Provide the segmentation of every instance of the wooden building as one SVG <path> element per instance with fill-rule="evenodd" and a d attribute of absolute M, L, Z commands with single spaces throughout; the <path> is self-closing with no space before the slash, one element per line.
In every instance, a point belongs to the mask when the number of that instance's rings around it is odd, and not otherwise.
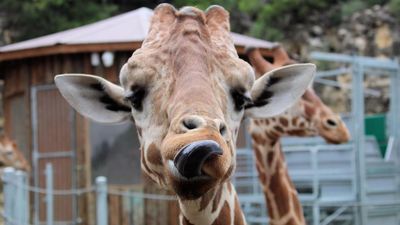
<path fill-rule="evenodd" d="M 5 132 L 16 141 L 32 165 L 31 183 L 44 188 L 44 178 L 43 173 L 46 163 L 52 163 L 55 175 L 55 189 L 85 188 L 91 186 L 96 175 L 106 175 L 110 183 L 118 185 L 133 185 L 142 183 L 140 169 L 139 144 L 132 124 L 112 125 L 104 125 L 89 121 L 75 112 L 61 96 L 55 87 L 53 80 L 56 74 L 69 73 L 83 73 L 100 75 L 113 82 L 118 82 L 119 70 L 135 49 L 140 47 L 149 27 L 152 10 L 146 8 L 142 8 L 91 24 L 22 42 L 0 47 L 0 79 L 4 80 L 3 96 L 5 123 Z M 55 199 L 55 220 L 86 224 L 90 224 L 90 196 L 60 196 Z M 243 54 L 246 45 L 257 46 L 266 54 L 279 45 L 232 32 L 233 41 L 239 54 Z M 42 203 L 43 196 L 34 195 L 35 221 L 45 221 L 45 212 Z"/>

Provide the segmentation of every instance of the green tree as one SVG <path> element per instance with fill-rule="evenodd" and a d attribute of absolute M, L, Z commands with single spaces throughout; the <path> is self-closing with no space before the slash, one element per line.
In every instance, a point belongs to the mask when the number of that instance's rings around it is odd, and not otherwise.
<path fill-rule="evenodd" d="M 12 35 L 12 42 L 19 41 L 59 31 L 104 19 L 112 15 L 118 8 L 115 4 L 105 3 L 105 1 L 97 0 L 86 0 L 84 1 L 76 0 L 0 0 L 0 11 L 3 15 L 3 29 L 11 31 Z"/>
<path fill-rule="evenodd" d="M 400 0 L 391 0 L 389 3 L 389 8 L 393 15 L 396 16 L 397 19 L 400 23 Z"/>
<path fill-rule="evenodd" d="M 213 4 L 217 4 L 226 8 L 231 13 L 231 25 L 233 31 L 247 34 L 272 41 L 276 41 L 291 38 L 297 30 L 295 29 L 297 25 L 305 26 L 310 25 L 324 25 L 324 27 L 332 27 L 339 24 L 343 18 L 350 15 L 356 11 L 359 11 L 377 4 L 383 5 L 390 2 L 394 14 L 399 12 L 400 6 L 400 0 L 313 0 L 212 0 L 201 1 L 191 0 L 174 0 L 173 2 L 176 6 L 193 5 L 203 9 Z"/>

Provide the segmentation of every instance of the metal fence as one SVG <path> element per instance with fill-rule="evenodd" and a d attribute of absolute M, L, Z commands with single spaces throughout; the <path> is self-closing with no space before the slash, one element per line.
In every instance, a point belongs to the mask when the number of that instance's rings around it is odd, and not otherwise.
<path fill-rule="evenodd" d="M 94 185 L 85 189 L 55 190 L 53 182 L 53 169 L 52 165 L 48 163 L 45 170 L 46 184 L 46 189 L 30 186 L 27 174 L 10 167 L 5 169 L 2 177 L 4 194 L 4 208 L 1 215 L 6 225 L 31 225 L 30 212 L 30 200 L 29 196 L 32 194 L 40 194 L 45 195 L 46 220 L 40 223 L 34 222 L 35 225 L 45 224 L 48 225 L 71 224 L 78 224 L 79 222 L 71 222 L 55 221 L 54 216 L 54 196 L 78 196 L 83 194 L 92 193 L 96 195 L 96 204 L 95 208 L 96 222 L 97 225 L 105 225 L 109 224 L 109 205 L 108 198 L 110 195 L 114 195 L 131 198 L 166 201 L 176 201 L 176 197 L 169 195 L 153 194 L 149 194 L 141 192 L 125 192 L 109 188 L 106 177 L 101 176 L 97 177 Z"/>
<path fill-rule="evenodd" d="M 311 57 L 317 60 L 344 64 L 350 69 L 338 69 L 319 73 L 316 82 L 333 85 L 333 81 L 325 78 L 346 72 L 352 72 L 353 81 L 351 86 L 347 87 L 352 89 L 352 109 L 349 127 L 352 131 L 353 141 L 347 145 L 333 146 L 315 142 L 310 144 L 310 138 L 303 142 L 296 140 L 296 145 L 283 145 L 290 174 L 299 190 L 299 195 L 305 210 L 307 221 L 314 225 L 320 224 L 393 225 L 400 225 L 400 130 L 397 126 L 400 122 L 400 69 L 398 61 L 379 60 L 363 57 L 321 53 L 313 53 Z M 3 179 L 4 185 L 4 209 L 2 215 L 7 225 L 29 225 L 32 221 L 36 225 L 45 224 L 49 225 L 70 224 L 79 224 L 79 221 L 66 222 L 60 221 L 55 222 L 54 201 L 55 196 L 79 196 L 85 194 L 95 194 L 95 210 L 96 224 L 100 225 L 115 224 L 110 222 L 109 197 L 114 195 L 126 198 L 159 200 L 160 201 L 176 201 L 174 196 L 149 194 L 141 192 L 126 192 L 110 188 L 105 177 L 97 177 L 95 185 L 84 189 L 54 190 L 54 177 L 52 165 L 47 163 L 45 171 L 45 188 L 40 188 L 29 186 L 28 177 L 22 172 L 9 168 L 4 171 Z M 390 96 L 391 100 L 390 107 L 388 129 L 390 143 L 384 159 L 380 158 L 374 145 L 374 141 L 369 140 L 364 134 L 364 94 L 375 94 L 374 90 L 364 89 L 363 84 L 363 76 L 377 69 L 389 75 L 391 82 Z M 238 167 L 234 180 L 242 207 L 250 224 L 267 224 L 268 219 L 264 198 L 258 183 L 257 174 L 250 144 L 250 139 L 247 135 L 247 145 L 245 149 L 238 149 Z M 44 220 L 32 219 L 29 196 L 43 195 L 46 204 L 42 204 L 46 212 Z"/>

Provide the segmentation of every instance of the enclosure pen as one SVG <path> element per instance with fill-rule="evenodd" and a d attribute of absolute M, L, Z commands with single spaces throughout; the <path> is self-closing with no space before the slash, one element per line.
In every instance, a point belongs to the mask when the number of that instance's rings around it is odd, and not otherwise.
<path fill-rule="evenodd" d="M 53 178 L 53 170 L 51 164 L 46 165 L 46 180 L 51 182 L 46 183 L 46 189 L 30 186 L 27 184 L 27 175 L 21 171 L 17 171 L 13 168 L 9 167 L 4 170 L 4 174 L 2 178 L 4 186 L 4 210 L 1 214 L 1 216 L 4 220 L 6 225 L 28 225 L 33 224 L 30 222 L 29 197 L 30 193 L 38 193 L 46 195 L 46 208 L 47 216 L 46 225 L 50 224 L 57 225 L 66 223 L 61 221 L 55 221 L 53 215 L 53 197 L 62 195 L 66 196 L 71 195 L 76 195 L 78 196 L 87 193 L 96 193 L 96 225 L 109 225 L 108 214 L 109 216 L 108 207 L 109 203 L 107 199 L 109 195 L 114 195 L 137 199 L 143 199 L 161 201 L 176 201 L 176 197 L 169 195 L 148 194 L 139 192 L 124 192 L 108 188 L 107 179 L 104 177 L 97 177 L 95 185 L 90 187 L 81 189 L 59 190 L 55 190 L 52 182 Z"/>

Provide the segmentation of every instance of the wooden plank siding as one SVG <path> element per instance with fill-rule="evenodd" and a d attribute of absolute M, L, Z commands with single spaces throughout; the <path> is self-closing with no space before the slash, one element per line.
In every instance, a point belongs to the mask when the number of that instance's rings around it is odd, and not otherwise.
<path fill-rule="evenodd" d="M 12 135 L 15 127 L 15 121 L 23 122 L 29 134 L 25 144 L 28 146 L 28 156 L 31 157 L 33 148 L 32 141 L 31 98 L 31 88 L 35 86 L 54 84 L 53 78 L 56 74 L 69 73 L 77 73 L 96 74 L 116 83 L 119 83 L 119 70 L 128 59 L 133 52 L 116 52 L 113 66 L 105 69 L 103 66 L 93 67 L 90 61 L 90 53 L 68 54 L 60 54 L 34 58 L 18 59 L 20 60 L 0 62 L 0 78 L 4 79 L 3 98 L 3 105 L 5 121 L 5 132 Z M 109 196 L 110 225 L 141 224 L 166 224 L 178 224 L 178 217 L 179 211 L 177 202 L 165 201 L 146 200 L 139 198 L 124 198 L 120 196 Z M 77 188 L 82 188 L 92 186 L 91 167 L 91 161 L 89 131 L 89 125 L 88 120 L 77 114 L 75 127 L 76 141 L 76 167 L 71 169 L 75 170 L 77 174 L 76 180 Z M 78 214 L 81 224 L 95 225 L 95 195 L 92 193 L 80 195 L 77 200 L 79 209 Z M 17 97 L 24 99 L 25 118 L 17 119 L 12 119 L 11 106 Z M 167 192 L 160 190 L 152 185 L 146 185 L 146 188 L 141 187 L 133 187 L 128 190 L 124 186 L 120 186 L 121 190 L 152 193 L 167 194 Z M 46 162 L 53 162 L 53 166 L 66 168 L 72 163 L 65 159 L 62 161 L 47 160 L 42 160 L 38 165 L 42 171 Z M 67 216 L 72 213 L 66 211 L 61 214 L 56 213 L 57 217 L 68 220 Z M 43 142 L 43 151 L 51 151 L 52 146 L 48 143 Z M 69 199 L 60 197 L 62 198 L 54 199 L 58 202 L 64 202 L 68 205 Z M 66 188 L 61 184 L 56 184 L 56 188 Z M 39 183 L 43 185 L 44 177 L 40 177 Z M 41 218 L 44 218 L 44 210 L 41 210 Z M 46 110 L 43 106 L 41 110 Z M 51 129 L 52 125 L 47 125 Z M 66 173 L 61 176 L 67 176 Z M 51 97 L 47 100 L 51 101 Z"/>
<path fill-rule="evenodd" d="M 108 200 L 108 205 L 109 225 L 171 225 L 179 224 L 179 210 L 177 201 L 170 201 L 149 199 L 145 199 L 138 197 L 129 196 L 129 194 L 136 193 L 141 193 L 169 195 L 172 193 L 160 189 L 154 184 L 147 184 L 143 185 L 122 186 L 114 185 L 108 187 L 114 191 L 118 191 L 126 194 L 125 196 L 119 195 L 109 195 Z"/>
<path fill-rule="evenodd" d="M 4 126 L 5 132 L 15 139 L 13 136 L 15 124 L 11 121 L 23 122 L 29 134 L 27 140 L 23 144 L 28 146 L 28 160 L 31 161 L 32 149 L 31 93 L 31 87 L 40 85 L 53 84 L 53 79 L 56 74 L 69 73 L 81 73 L 94 74 L 98 71 L 98 75 L 102 76 L 114 82 L 118 82 L 119 69 L 125 63 L 132 53 L 130 52 L 115 52 L 115 64 L 111 68 L 95 67 L 91 66 L 90 59 L 90 53 L 68 54 L 60 54 L 34 58 L 28 58 L 11 61 L 4 61 L 0 63 L 0 77 L 4 79 L 3 98 L 3 106 L 5 122 Z M 76 133 L 77 137 L 76 168 L 71 168 L 77 172 L 77 187 L 83 188 L 91 185 L 90 146 L 88 135 L 88 121 L 79 115 L 76 118 Z M 79 216 L 83 224 L 94 224 L 94 215 L 93 198 L 91 194 L 80 196 L 78 200 L 79 212 Z M 25 105 L 25 117 L 20 119 L 12 119 L 11 104 L 15 101 L 16 97 L 24 99 Z"/>

